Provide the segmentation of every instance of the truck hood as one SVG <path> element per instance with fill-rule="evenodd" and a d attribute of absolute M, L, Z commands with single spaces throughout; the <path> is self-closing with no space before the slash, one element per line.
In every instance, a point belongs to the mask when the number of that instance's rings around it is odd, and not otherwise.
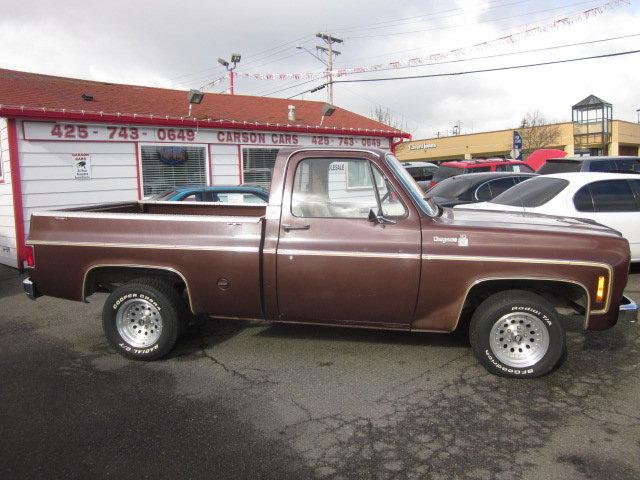
<path fill-rule="evenodd" d="M 546 215 L 519 211 L 481 210 L 475 204 L 473 209 L 467 209 L 466 205 L 454 208 L 443 208 L 442 222 L 453 224 L 462 227 L 483 227 L 538 231 L 542 230 L 551 231 L 573 232 L 583 234 L 591 234 L 614 236 L 622 236 L 619 232 L 589 219 Z"/>

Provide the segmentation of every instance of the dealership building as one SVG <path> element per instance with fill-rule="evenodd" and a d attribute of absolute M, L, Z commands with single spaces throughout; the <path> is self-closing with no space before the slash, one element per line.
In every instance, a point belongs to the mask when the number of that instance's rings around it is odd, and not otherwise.
<path fill-rule="evenodd" d="M 612 105 L 593 95 L 591 95 L 572 107 L 572 121 L 542 127 L 555 129 L 557 133 L 552 142 L 544 145 L 545 148 L 553 148 L 563 150 L 569 155 L 614 155 L 635 156 L 639 155 L 640 141 L 640 123 L 612 119 Z M 419 161 L 438 162 L 456 159 L 466 159 L 495 157 L 510 158 L 514 149 L 514 131 L 526 135 L 526 129 L 509 129 L 410 141 L 398 146 L 396 154 L 399 159 L 405 161 Z"/>
<path fill-rule="evenodd" d="M 379 148 L 392 151 L 408 134 L 352 112 L 320 102 L 206 93 L 202 98 L 195 92 L 126 85 L 59 77 L 0 69 L 0 263 L 21 268 L 25 259 L 25 240 L 29 230 L 31 212 L 108 202 L 140 200 L 179 185 L 236 185 L 244 183 L 268 187 L 276 155 L 281 147 L 300 147 Z"/>

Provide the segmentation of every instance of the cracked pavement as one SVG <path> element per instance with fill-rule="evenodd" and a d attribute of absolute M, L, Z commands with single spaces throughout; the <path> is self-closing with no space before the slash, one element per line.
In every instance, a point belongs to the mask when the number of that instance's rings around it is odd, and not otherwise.
<path fill-rule="evenodd" d="M 465 479 L 640 479 L 640 325 L 622 325 L 605 332 L 568 332 L 568 361 L 552 375 L 532 381 L 512 380 L 490 376 L 477 364 L 462 336 L 349 330 L 212 320 L 189 329 L 168 359 L 150 364 L 127 361 L 109 349 L 101 334 L 100 315 L 104 295 L 94 295 L 89 305 L 44 298 L 32 303 L 22 294 L 18 276 L 8 268 L 0 271 L 0 478 L 188 478 Z M 626 292 L 640 300 L 640 273 L 634 273 Z"/>

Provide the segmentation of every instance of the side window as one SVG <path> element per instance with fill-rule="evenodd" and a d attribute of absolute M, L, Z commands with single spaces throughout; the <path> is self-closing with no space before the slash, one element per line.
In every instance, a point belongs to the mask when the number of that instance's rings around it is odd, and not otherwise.
<path fill-rule="evenodd" d="M 513 186 L 514 182 L 513 177 L 506 177 L 508 178 L 503 178 L 495 180 L 490 182 L 490 186 L 492 198 L 502 193 Z"/>
<path fill-rule="evenodd" d="M 181 201 L 188 202 L 193 202 L 202 201 L 198 199 L 198 195 L 199 196 L 197 193 L 194 193 L 187 195 L 181 199 Z"/>
<path fill-rule="evenodd" d="M 630 158 L 626 159 L 621 158 L 616 160 L 617 167 L 616 170 L 622 172 L 631 172 L 633 171 L 634 163 L 634 159 Z"/>
<path fill-rule="evenodd" d="M 617 170 L 617 167 L 614 160 L 607 160 L 605 161 L 594 161 L 590 162 L 589 167 L 589 171 L 596 172 L 611 172 Z"/>
<path fill-rule="evenodd" d="M 594 210 L 597 212 L 618 212 L 637 211 L 638 209 L 633 193 L 629 184 L 626 180 L 608 180 L 591 183 L 590 188 L 593 200 Z"/>
<path fill-rule="evenodd" d="M 386 217 L 403 217 L 407 214 L 407 210 L 390 182 L 375 165 L 372 165 L 376 187 L 378 191 L 382 213 Z"/>
<path fill-rule="evenodd" d="M 573 199 L 574 205 L 577 211 L 584 212 L 593 212 L 594 208 L 591 194 L 590 190 L 589 185 L 585 185 L 575 194 Z"/>
<path fill-rule="evenodd" d="M 315 158 L 302 160 L 297 166 L 293 186 L 291 211 L 294 216 L 310 218 L 367 218 L 371 209 L 378 209 L 378 201 L 368 161 L 357 159 L 329 159 Z"/>
<path fill-rule="evenodd" d="M 491 171 L 491 167 L 474 167 L 476 168 L 471 168 L 463 170 L 463 173 L 472 173 L 487 172 Z"/>
<path fill-rule="evenodd" d="M 489 182 L 486 182 L 477 189 L 475 193 L 475 198 L 480 201 L 487 201 L 491 199 L 492 199 L 491 191 L 490 187 Z"/>
<path fill-rule="evenodd" d="M 263 203 L 262 199 L 250 193 L 234 192 L 230 192 L 226 193 L 218 193 L 216 202 L 227 203 L 241 204 L 248 203 Z"/>
<path fill-rule="evenodd" d="M 638 203 L 640 203 L 640 179 L 636 180 L 635 179 L 633 180 L 629 180 L 629 182 L 634 190 L 635 190 L 635 192 Z"/>
<path fill-rule="evenodd" d="M 514 171 L 514 166 L 512 165 L 497 165 L 495 171 L 500 172 L 510 172 Z"/>

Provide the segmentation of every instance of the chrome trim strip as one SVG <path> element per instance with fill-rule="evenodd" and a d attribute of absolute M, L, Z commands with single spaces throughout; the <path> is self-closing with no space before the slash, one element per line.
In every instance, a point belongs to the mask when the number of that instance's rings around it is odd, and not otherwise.
<path fill-rule="evenodd" d="M 93 270 L 99 268 L 119 267 L 120 268 L 142 268 L 156 270 L 162 270 L 169 271 L 178 275 L 184 281 L 189 302 L 189 306 L 191 313 L 195 313 L 192 302 L 192 297 L 188 282 L 183 274 L 179 271 L 170 267 L 153 265 L 123 264 L 96 264 L 88 268 L 84 273 L 82 287 L 82 296 L 81 294 L 82 301 L 86 302 L 86 282 L 88 274 Z"/>
<path fill-rule="evenodd" d="M 244 253 L 259 253 L 259 247 L 216 246 L 179 245 L 142 244 L 120 243 L 92 242 L 79 242 L 57 241 L 35 240 L 28 240 L 26 245 L 50 245 L 67 246 L 84 247 L 107 248 L 126 248 L 149 249 L 162 249 L 166 250 L 171 249 L 182 250 L 205 251 L 214 251 Z"/>
<path fill-rule="evenodd" d="M 464 305 L 472 288 L 478 285 L 489 281 L 508 280 L 519 280 L 542 281 L 548 281 L 564 283 L 570 283 L 580 287 L 584 290 L 587 299 L 587 303 L 585 311 L 584 328 L 586 330 L 588 326 L 588 321 L 590 312 L 591 302 L 591 298 L 587 288 L 585 285 L 579 282 L 562 278 L 548 277 L 524 277 L 518 276 L 516 277 L 486 277 L 476 280 L 469 285 L 465 292 L 463 300 L 460 306 L 457 320 L 452 331 L 456 329 L 460 321 Z"/>
<path fill-rule="evenodd" d="M 90 218 L 107 219 L 136 220 L 171 221 L 182 222 L 225 222 L 248 223 L 260 223 L 264 217 L 227 216 L 219 215 L 203 215 L 155 214 L 133 213 L 85 212 L 61 211 L 40 211 L 32 213 L 32 217 L 54 217 L 61 220 L 69 218 Z"/>
<path fill-rule="evenodd" d="M 255 207 L 264 207 L 268 205 L 268 203 L 263 201 L 254 203 L 244 202 L 220 202 L 188 201 L 172 201 L 152 200 L 139 200 L 138 204 L 165 205 L 176 205 L 187 206 L 191 205 L 202 206 L 219 206 L 248 207 L 246 208 Z M 241 192 L 237 192 L 240 194 L 251 194 L 248 192 L 243 193 Z"/>
<path fill-rule="evenodd" d="M 566 265 L 587 266 L 601 268 L 608 270 L 607 286 L 608 288 L 606 301 L 603 309 L 590 311 L 586 310 L 590 314 L 603 314 L 608 312 L 610 304 L 610 299 L 613 286 L 613 268 L 608 264 L 597 262 L 568 260 L 515 257 L 500 257 L 478 256 L 440 255 L 422 254 L 422 260 L 441 260 L 464 261 L 498 262 L 511 263 L 524 263 Z M 588 315 L 583 328 L 588 329 Z M 570 281 L 565 279 L 559 279 L 563 281 Z M 578 283 L 573 280 L 572 283 Z"/>
<path fill-rule="evenodd" d="M 390 258 L 413 259 L 420 259 L 420 254 L 399 253 L 373 252 L 347 251 L 321 250 L 280 249 L 279 249 L 277 251 L 277 255 L 290 255 L 313 256 L 357 257 L 368 258 Z"/>

